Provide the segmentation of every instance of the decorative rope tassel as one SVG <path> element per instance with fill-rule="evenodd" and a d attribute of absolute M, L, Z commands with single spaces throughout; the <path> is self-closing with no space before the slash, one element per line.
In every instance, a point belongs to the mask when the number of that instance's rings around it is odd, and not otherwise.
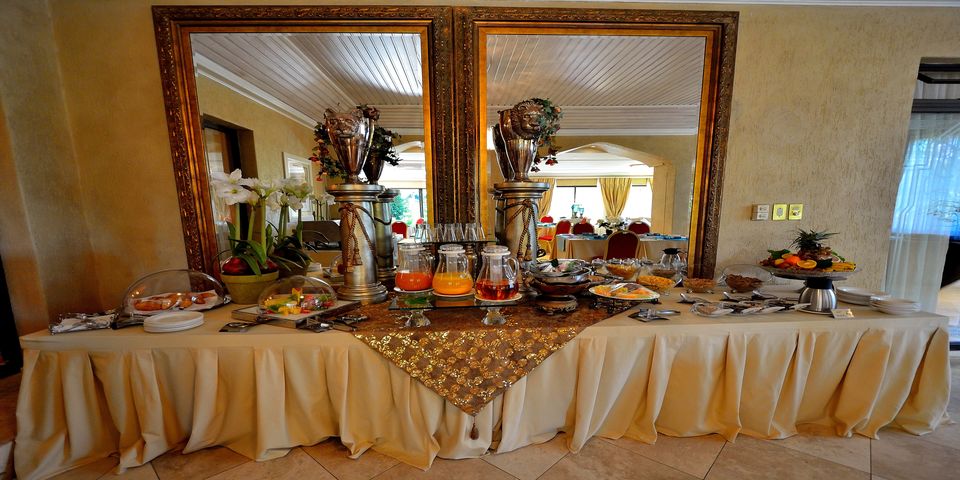
<path fill-rule="evenodd" d="M 470 431 L 470 438 L 473 440 L 477 440 L 479 437 L 479 432 L 478 428 L 476 424 L 476 418 L 474 417 L 473 421 L 473 425 Z"/>
<path fill-rule="evenodd" d="M 519 207 L 504 224 L 509 225 L 521 215 L 522 227 L 522 232 L 518 243 L 517 252 L 518 258 L 520 255 L 520 251 L 523 250 L 522 260 L 532 259 L 532 247 L 533 239 L 530 237 L 529 230 L 535 216 L 534 203 L 529 199 L 525 199 L 520 202 L 508 205 L 503 209 L 506 211 L 513 207 Z"/>
<path fill-rule="evenodd" d="M 346 230 L 351 233 L 346 238 L 342 239 L 344 245 L 344 251 L 350 252 L 343 260 L 346 271 L 353 271 L 353 266 L 362 264 L 360 257 L 360 243 L 354 229 L 358 224 L 368 247 L 375 257 L 376 250 L 373 242 L 366 230 L 363 227 L 362 220 L 359 213 L 364 213 L 372 219 L 376 219 L 369 211 L 364 208 L 352 203 L 345 203 L 339 209 Z"/>

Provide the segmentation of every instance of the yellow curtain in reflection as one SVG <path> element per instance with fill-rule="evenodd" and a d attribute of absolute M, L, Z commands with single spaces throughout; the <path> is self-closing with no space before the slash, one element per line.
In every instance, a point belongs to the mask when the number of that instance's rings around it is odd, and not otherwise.
<path fill-rule="evenodd" d="M 539 200 L 538 205 L 539 216 L 541 217 L 548 215 L 551 207 L 553 194 L 556 184 L 556 178 L 538 178 L 537 180 L 549 184 L 550 188 L 544 193 L 542 198 Z"/>
<path fill-rule="evenodd" d="M 619 217 L 625 208 L 626 203 L 630 190 L 632 179 L 628 177 L 620 177 L 618 178 L 600 178 L 599 181 L 604 207 L 606 217 Z"/>

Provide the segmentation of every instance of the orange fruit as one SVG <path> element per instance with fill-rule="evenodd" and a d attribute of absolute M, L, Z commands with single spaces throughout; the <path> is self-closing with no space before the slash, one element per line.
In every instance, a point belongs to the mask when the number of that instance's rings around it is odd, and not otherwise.
<path fill-rule="evenodd" d="M 794 266 L 798 265 L 801 260 L 799 256 L 795 255 L 791 255 L 790 257 L 784 258 L 785 263 L 787 263 L 793 266 Z"/>
<path fill-rule="evenodd" d="M 817 261 L 813 260 L 802 260 L 797 263 L 797 266 L 803 269 L 812 269 L 816 267 L 817 265 Z"/>
<path fill-rule="evenodd" d="M 785 262 L 785 260 L 781 258 L 779 258 L 774 260 L 773 264 L 778 267 Z"/>

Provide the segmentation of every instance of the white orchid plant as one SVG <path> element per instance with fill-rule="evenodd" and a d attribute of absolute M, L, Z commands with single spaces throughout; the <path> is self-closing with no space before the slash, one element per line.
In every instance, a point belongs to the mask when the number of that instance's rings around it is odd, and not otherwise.
<path fill-rule="evenodd" d="M 311 196 L 309 182 L 292 179 L 263 181 L 256 178 L 243 178 L 238 168 L 230 173 L 214 173 L 210 181 L 214 193 L 228 205 L 236 208 L 236 224 L 228 221 L 231 257 L 221 265 L 222 273 L 230 275 L 236 275 L 269 273 L 280 268 L 304 267 L 311 261 L 303 250 L 301 209 Z M 280 220 L 277 227 L 267 223 L 265 212 L 267 207 L 280 209 Z M 287 228 L 291 208 L 297 212 L 297 224 L 291 233 Z M 247 226 L 240 225 L 239 209 L 244 205 L 248 209 Z"/>

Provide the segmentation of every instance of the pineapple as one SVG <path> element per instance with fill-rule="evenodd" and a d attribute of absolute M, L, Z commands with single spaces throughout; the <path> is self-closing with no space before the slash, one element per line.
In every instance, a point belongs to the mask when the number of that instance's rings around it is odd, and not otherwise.
<path fill-rule="evenodd" d="M 822 242 L 837 234 L 832 232 L 810 230 L 809 232 L 798 228 L 797 236 L 792 242 L 798 249 L 798 255 L 801 260 L 813 260 L 817 261 L 817 268 L 827 268 L 831 266 L 834 255 L 831 247 L 822 245 Z"/>

